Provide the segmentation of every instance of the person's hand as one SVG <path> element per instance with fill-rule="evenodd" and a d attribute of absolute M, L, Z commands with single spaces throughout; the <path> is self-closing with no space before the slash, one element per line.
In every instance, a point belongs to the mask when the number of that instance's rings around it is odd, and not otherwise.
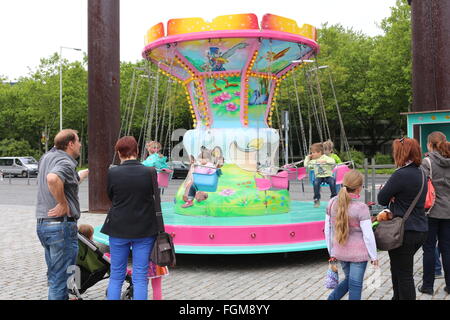
<path fill-rule="evenodd" d="M 371 263 L 374 267 L 378 267 L 379 265 L 379 261 L 378 260 L 375 260 L 371 261 Z"/>
<path fill-rule="evenodd" d="M 58 203 L 56 206 L 48 211 L 48 216 L 51 217 L 56 217 L 69 216 L 69 208 L 67 203 L 63 204 L 62 203 Z"/>

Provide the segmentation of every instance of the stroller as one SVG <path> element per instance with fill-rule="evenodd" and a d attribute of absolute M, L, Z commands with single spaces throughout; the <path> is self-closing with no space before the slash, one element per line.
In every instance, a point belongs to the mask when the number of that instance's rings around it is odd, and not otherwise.
<path fill-rule="evenodd" d="M 110 259 L 108 255 L 103 253 L 97 246 L 96 244 L 78 232 L 78 243 L 79 249 L 76 264 L 78 268 L 73 276 L 70 277 L 68 283 L 70 293 L 74 295 L 80 300 L 82 300 L 82 294 L 88 289 L 100 281 L 109 278 L 110 270 Z M 121 300 L 131 300 L 133 296 L 133 289 L 131 275 L 127 272 L 125 280 L 127 284 L 127 287 L 121 296 Z"/>

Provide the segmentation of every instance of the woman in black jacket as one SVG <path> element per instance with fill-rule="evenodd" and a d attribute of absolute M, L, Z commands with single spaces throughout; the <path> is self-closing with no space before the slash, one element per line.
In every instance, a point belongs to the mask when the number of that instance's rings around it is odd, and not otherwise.
<path fill-rule="evenodd" d="M 148 292 L 148 271 L 150 254 L 153 247 L 157 230 L 156 212 L 161 213 L 161 209 L 159 191 L 157 187 L 157 176 L 155 168 L 143 166 L 137 159 L 138 147 L 135 138 L 130 136 L 125 136 L 117 141 L 115 148 L 121 161 L 120 165 L 109 169 L 108 174 L 107 192 L 112 204 L 107 217 L 100 232 L 109 235 L 109 239 L 111 259 L 111 270 L 108 291 L 108 300 L 115 300 L 120 299 L 122 285 L 125 278 L 128 258 L 131 248 L 133 263 L 133 276 L 134 300 L 146 300 Z"/>
<path fill-rule="evenodd" d="M 428 157 L 423 160 L 422 166 L 426 174 L 429 175 L 435 188 L 436 198 L 434 206 L 428 211 L 428 222 L 429 230 L 426 242 L 423 246 L 423 284 L 418 289 L 421 293 L 434 294 L 435 263 L 439 256 L 436 257 L 436 242 L 438 242 L 439 250 L 442 255 L 442 261 L 444 272 L 446 285 L 443 289 L 450 294 L 450 144 L 443 133 L 436 131 L 428 135 L 428 139 L 427 147 L 429 152 Z"/>
<path fill-rule="evenodd" d="M 419 199 L 405 223 L 403 243 L 400 247 L 388 251 L 389 254 L 393 287 L 393 300 L 416 300 L 416 295 L 413 275 L 414 257 L 415 254 L 425 241 L 428 229 L 427 219 L 425 215 L 424 206 L 427 188 L 425 177 L 420 167 L 422 161 L 420 147 L 418 143 L 415 139 L 405 138 L 393 140 L 393 157 L 397 168 L 381 190 L 378 195 L 378 202 L 382 205 L 389 205 L 389 208 L 395 217 L 404 215 L 419 192 L 422 185 L 424 183 L 422 193 Z"/>

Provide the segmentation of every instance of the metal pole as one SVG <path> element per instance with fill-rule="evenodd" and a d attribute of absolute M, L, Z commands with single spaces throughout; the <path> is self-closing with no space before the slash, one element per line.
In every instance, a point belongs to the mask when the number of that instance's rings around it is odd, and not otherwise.
<path fill-rule="evenodd" d="M 429 111 L 446 110 L 450 108 L 450 78 L 449 74 L 450 62 L 450 1 L 446 0 L 410 0 L 411 10 L 412 38 L 412 106 L 410 111 L 414 112 L 425 111 Z"/>
<path fill-rule="evenodd" d="M 371 159 L 372 173 L 372 182 L 371 180 L 372 186 L 372 202 L 375 202 L 376 204 L 376 197 L 375 180 L 375 158 L 373 158 Z"/>
<path fill-rule="evenodd" d="M 365 191 L 365 201 L 367 202 L 369 198 L 369 191 L 367 187 L 368 185 L 368 159 L 366 158 L 364 158 L 364 179 L 366 187 L 364 191 Z"/>
<path fill-rule="evenodd" d="M 60 121 L 60 132 L 62 129 L 62 47 L 60 47 L 60 53 L 59 57 L 60 61 L 59 66 L 60 86 L 60 105 L 59 109 Z"/>
<path fill-rule="evenodd" d="M 114 147 L 120 132 L 120 19 L 120 13 L 119 0 L 88 0 L 88 131 L 89 143 L 88 147 L 89 177 L 89 212 L 105 213 L 109 208 L 111 203 L 106 192 L 108 168 L 114 157 Z"/>
<path fill-rule="evenodd" d="M 283 111 L 284 122 L 285 140 L 285 164 L 287 165 L 289 161 L 288 160 L 288 156 L 289 148 L 288 150 L 289 140 L 289 115 L 288 111 Z"/>
<path fill-rule="evenodd" d="M 82 50 L 78 48 L 66 47 L 60 46 L 60 51 L 59 60 L 60 58 L 59 65 L 59 69 L 60 87 L 60 104 L 59 109 L 60 123 L 59 128 L 60 126 L 60 131 L 62 130 L 63 126 L 62 106 L 62 49 L 69 49 L 77 51 L 81 51 Z"/>

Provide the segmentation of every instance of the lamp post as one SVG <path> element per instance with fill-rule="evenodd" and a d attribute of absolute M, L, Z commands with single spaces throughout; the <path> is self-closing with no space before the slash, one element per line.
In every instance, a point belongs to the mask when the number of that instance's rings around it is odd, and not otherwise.
<path fill-rule="evenodd" d="M 60 85 L 60 125 L 60 132 L 62 129 L 62 49 L 69 49 L 77 51 L 81 51 L 81 49 L 77 48 L 68 47 L 60 46 L 60 56 L 59 54 L 60 62 L 59 67 Z"/>

